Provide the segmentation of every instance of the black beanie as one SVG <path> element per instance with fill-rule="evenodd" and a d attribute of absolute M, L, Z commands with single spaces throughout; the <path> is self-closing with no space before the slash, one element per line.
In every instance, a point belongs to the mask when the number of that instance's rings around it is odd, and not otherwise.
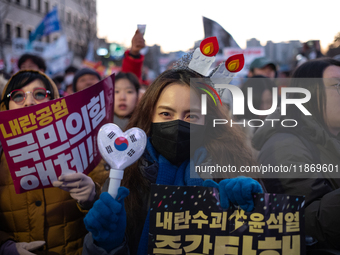
<path fill-rule="evenodd" d="M 100 81 L 101 79 L 101 78 L 99 74 L 99 73 L 92 69 L 86 68 L 84 68 L 79 70 L 75 73 L 73 81 L 73 91 L 76 92 L 77 92 L 76 87 L 77 80 L 82 76 L 88 74 L 97 76 Z"/>

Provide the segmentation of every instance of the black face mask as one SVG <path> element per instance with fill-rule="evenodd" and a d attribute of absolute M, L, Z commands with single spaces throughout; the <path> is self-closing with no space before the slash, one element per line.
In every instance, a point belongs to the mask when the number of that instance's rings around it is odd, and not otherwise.
<path fill-rule="evenodd" d="M 190 148 L 193 153 L 201 144 L 203 133 L 204 135 L 205 126 L 203 125 L 191 124 L 187 122 L 180 120 L 173 121 L 156 123 L 152 123 L 151 130 L 151 142 L 154 147 L 158 153 L 165 157 L 169 162 L 175 165 L 179 165 L 185 161 L 185 160 L 190 158 Z M 192 136 L 193 140 L 190 147 L 190 133 Z"/>

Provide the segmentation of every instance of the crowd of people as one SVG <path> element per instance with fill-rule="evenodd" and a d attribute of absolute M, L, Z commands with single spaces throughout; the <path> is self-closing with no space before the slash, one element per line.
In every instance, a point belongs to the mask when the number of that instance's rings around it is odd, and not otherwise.
<path fill-rule="evenodd" d="M 307 254 L 340 254 L 340 223 L 337 219 L 340 212 L 340 180 L 325 172 L 316 172 L 296 178 L 286 174 L 279 174 L 274 178 L 267 178 L 208 173 L 197 173 L 197 178 L 190 178 L 191 166 L 209 164 L 242 166 L 269 165 L 297 165 L 314 164 L 339 166 L 340 159 L 340 61 L 322 57 L 304 62 L 291 73 L 290 87 L 307 89 L 311 95 L 310 100 L 303 105 L 311 115 L 306 115 L 294 104 L 288 106 L 286 114 L 281 114 L 279 90 L 278 100 L 273 100 L 274 88 L 281 90 L 275 79 L 278 75 L 276 65 L 265 58 L 254 59 L 247 78 L 240 88 L 247 99 L 251 88 L 254 108 L 258 110 L 277 108 L 271 115 L 256 115 L 249 110 L 245 99 L 244 115 L 233 115 L 233 97 L 228 89 L 221 93 L 223 105 L 215 105 L 213 99 L 207 98 L 207 115 L 201 114 L 201 96 L 204 92 L 191 78 L 206 78 L 181 62 L 162 73 L 141 94 L 142 69 L 144 58 L 139 52 L 145 45 L 143 35 L 137 30 L 132 40 L 131 49 L 126 51 L 122 66 L 122 71 L 115 76 L 114 121 L 123 131 L 133 127 L 141 128 L 148 137 L 146 148 L 141 158 L 126 169 L 116 199 L 108 195 L 109 168 L 103 159 L 89 175 L 78 173 L 62 176 L 49 188 L 29 191 L 21 194 L 16 194 L 6 159 L 1 147 L 0 180 L 0 254 L 147 254 L 150 213 L 150 184 L 217 187 L 220 192 L 221 207 L 225 209 L 232 203 L 249 212 L 254 208 L 252 194 L 263 192 L 305 196 L 305 229 Z M 1 97 L 1 112 L 35 105 L 80 91 L 99 82 L 103 78 L 96 71 L 89 68 L 78 69 L 72 66 L 66 68 L 63 79 L 52 79 L 45 74 L 46 66 L 43 59 L 31 54 L 25 54 L 17 61 L 20 71 L 10 77 L 0 77 Z M 213 126 L 214 118 L 239 121 L 277 119 L 276 125 L 269 121 L 260 126 L 220 125 Z M 293 128 L 283 128 L 279 121 L 284 119 L 294 119 L 298 124 Z M 288 96 L 298 100 L 303 96 L 297 92 Z M 194 143 L 190 139 L 191 134 L 201 138 Z"/>

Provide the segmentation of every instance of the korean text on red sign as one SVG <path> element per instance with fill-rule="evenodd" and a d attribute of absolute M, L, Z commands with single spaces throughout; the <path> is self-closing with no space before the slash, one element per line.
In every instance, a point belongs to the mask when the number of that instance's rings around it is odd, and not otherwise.
<path fill-rule="evenodd" d="M 78 172 L 86 174 L 92 171 L 101 159 L 96 142 L 98 131 L 102 125 L 112 122 L 113 118 L 114 82 L 114 74 L 84 90 L 69 96 L 33 106 L 15 110 L 0 112 L 0 138 L 16 191 L 20 193 L 31 190 L 52 187 L 52 183 L 60 176 Z"/>

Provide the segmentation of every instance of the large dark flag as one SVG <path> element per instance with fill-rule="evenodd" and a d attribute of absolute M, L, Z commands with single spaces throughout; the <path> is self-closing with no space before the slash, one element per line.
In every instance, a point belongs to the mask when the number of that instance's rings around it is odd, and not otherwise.
<path fill-rule="evenodd" d="M 233 38 L 221 25 L 214 21 L 203 16 L 203 21 L 205 37 L 203 38 L 213 37 L 211 36 L 216 36 L 218 40 L 220 51 L 221 54 L 222 52 L 224 47 L 236 47 L 240 48 L 239 46 Z"/>

